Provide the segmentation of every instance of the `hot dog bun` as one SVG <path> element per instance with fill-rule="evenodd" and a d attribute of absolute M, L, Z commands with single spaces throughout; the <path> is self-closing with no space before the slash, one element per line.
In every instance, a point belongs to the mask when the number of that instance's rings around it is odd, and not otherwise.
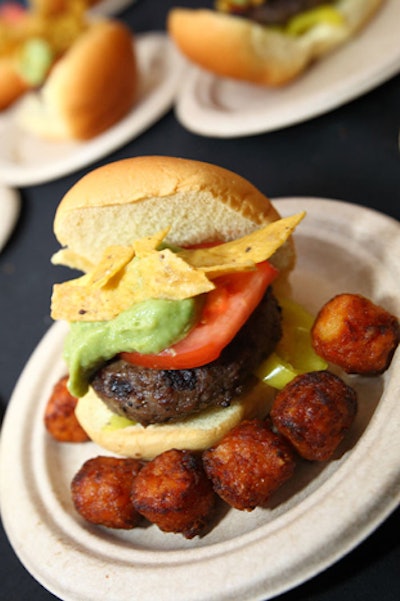
<path fill-rule="evenodd" d="M 88 173 L 69 190 L 60 203 L 55 215 L 54 230 L 57 239 L 64 248 L 53 257 L 53 262 L 86 271 L 99 260 L 106 247 L 115 244 L 129 245 L 135 239 L 144 237 L 171 226 L 166 241 L 179 246 L 190 246 L 201 243 L 233 240 L 281 217 L 268 198 L 244 178 L 224 168 L 203 162 L 164 156 L 145 156 L 126 159 L 108 164 Z M 273 256 L 272 262 L 280 269 L 283 278 L 294 267 L 295 255 L 293 242 L 290 238 Z"/>
<path fill-rule="evenodd" d="M 108 129 L 129 112 L 135 101 L 138 84 L 137 65 L 131 31 L 118 21 L 105 20 L 94 24 L 83 33 L 53 68 L 41 90 L 27 94 L 22 100 L 17 110 L 17 121 L 21 127 L 42 137 L 52 139 L 89 139 Z"/>
<path fill-rule="evenodd" d="M 333 4 L 343 18 L 342 24 L 318 23 L 299 36 L 289 35 L 277 29 L 261 25 L 247 19 L 212 10 L 175 8 L 170 11 L 167 24 L 169 34 L 183 54 L 201 67 L 218 75 L 268 86 L 282 86 L 301 74 L 314 61 L 348 40 L 368 22 L 385 0 L 338 0 Z"/>

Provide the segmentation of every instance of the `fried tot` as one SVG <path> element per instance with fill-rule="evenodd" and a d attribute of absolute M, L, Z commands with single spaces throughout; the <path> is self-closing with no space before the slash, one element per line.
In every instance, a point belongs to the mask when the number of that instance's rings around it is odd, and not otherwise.
<path fill-rule="evenodd" d="M 53 438 L 61 442 L 84 442 L 90 439 L 79 423 L 75 415 L 75 409 L 78 399 L 71 395 L 67 387 L 68 376 L 63 376 L 55 385 L 45 409 L 44 422 L 46 429 Z"/>
<path fill-rule="evenodd" d="M 274 400 L 270 415 L 276 429 L 288 439 L 302 457 L 309 460 L 322 461 L 328 460 L 333 454 L 353 422 L 357 411 L 357 396 L 355 390 L 346 384 L 342 379 L 328 371 L 317 371 L 299 375 L 277 394 Z"/>
<path fill-rule="evenodd" d="M 234 428 L 216 445 L 203 453 L 203 461 L 206 473 L 213 483 L 214 490 L 223 500 L 236 509 L 250 511 L 256 507 L 265 504 L 266 500 L 292 475 L 295 467 L 295 455 L 291 447 L 286 440 L 272 430 L 270 422 L 257 419 L 244 421 Z"/>
<path fill-rule="evenodd" d="M 72 500 L 77 511 L 84 519 L 94 524 L 116 529 L 131 529 L 135 527 L 141 518 L 135 509 L 131 500 L 131 492 L 133 483 L 143 465 L 139 460 L 128 458 L 122 458 L 103 456 L 98 456 L 85 462 L 73 478 L 71 485 Z"/>
<path fill-rule="evenodd" d="M 382 374 L 389 366 L 393 355 L 400 340 L 400 327 L 397 318 L 381 307 L 359 294 L 346 294 L 337 295 L 323 306 L 317 316 L 312 329 L 312 343 L 316 352 L 327 361 L 340 366 L 346 373 L 369 375 Z"/>
<path fill-rule="evenodd" d="M 134 482 L 132 492 L 132 501 L 137 511 L 149 521 L 155 524 L 164 532 L 182 533 L 185 538 L 190 539 L 197 535 L 202 534 L 209 522 L 214 509 L 216 498 L 211 483 L 206 476 L 199 456 L 189 451 L 172 449 L 162 453 L 145 465 Z"/>

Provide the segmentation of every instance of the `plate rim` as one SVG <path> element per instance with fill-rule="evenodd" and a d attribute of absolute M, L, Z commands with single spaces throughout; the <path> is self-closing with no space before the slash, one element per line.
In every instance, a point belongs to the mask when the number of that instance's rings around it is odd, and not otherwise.
<path fill-rule="evenodd" d="M 183 127 L 196 134 L 219 138 L 229 138 L 261 134 L 299 124 L 329 112 L 369 92 L 400 73 L 400 42 L 392 55 L 373 54 L 379 58 L 371 65 L 371 52 L 366 52 L 367 56 L 364 68 L 346 88 L 339 80 L 335 81 L 336 87 L 331 87 L 330 95 L 314 86 L 316 90 L 313 96 L 304 96 L 299 106 L 297 98 L 296 110 L 279 111 L 280 93 L 279 89 L 265 90 L 266 98 L 269 92 L 277 97 L 277 102 L 263 111 L 243 113 L 242 106 L 238 111 L 220 110 L 216 107 L 204 108 L 196 96 L 196 90 L 201 89 L 203 94 L 212 91 L 213 86 L 225 81 L 238 90 L 247 88 L 251 89 L 252 85 L 245 82 L 239 82 L 229 78 L 219 77 L 187 61 L 188 65 L 186 77 L 177 96 L 174 108 L 176 117 Z M 356 44 L 367 44 L 369 36 L 379 27 L 381 36 L 386 30 L 387 25 L 394 27 L 396 22 L 400 19 L 400 6 L 392 0 L 386 0 L 379 12 L 356 37 L 321 59 L 312 66 L 313 72 L 307 71 L 297 80 L 290 85 L 291 91 L 301 88 L 308 77 L 317 77 L 318 73 L 326 71 L 332 62 L 335 67 L 336 57 L 340 53 L 349 53 Z M 282 88 L 283 95 L 290 88 Z"/>
<path fill-rule="evenodd" d="M 12 233 L 20 215 L 21 205 L 21 198 L 19 192 L 15 189 L 7 186 L 3 186 L 0 182 L 0 203 L 2 212 L 0 228 L 0 253 L 3 251 Z"/>
<path fill-rule="evenodd" d="M 268 599 L 277 594 L 285 592 L 314 576 L 362 542 L 396 507 L 400 499 L 400 483 L 392 483 L 391 495 L 386 494 L 387 488 L 379 495 L 379 507 L 360 499 L 359 503 L 364 512 L 363 528 L 355 539 L 351 532 L 351 523 L 346 523 L 347 538 L 343 549 L 343 540 L 340 550 L 308 565 L 297 571 L 296 578 L 292 578 L 286 586 L 282 587 L 282 583 L 275 583 L 275 589 L 263 590 L 264 580 L 253 583 L 252 590 L 246 590 L 242 600 Z M 288 518 L 284 513 L 275 520 L 274 528 L 270 528 L 266 525 L 258 528 L 255 535 L 251 532 L 232 539 L 229 544 L 219 543 L 212 546 L 212 560 L 215 564 L 211 576 L 212 581 L 222 575 L 214 570 L 217 565 L 221 569 L 221 558 L 224 565 L 232 567 L 238 556 L 243 561 L 243 555 L 250 546 L 252 559 L 257 552 L 265 552 L 265 535 L 273 543 L 275 536 L 279 538 L 280 524 Z M 64 334 L 66 325 L 62 322 L 57 322 L 49 329 L 33 352 L 17 383 L 4 419 L 0 451 L 0 485 L 6 477 L 4 453 L 14 434 L 9 424 L 18 410 L 18 396 L 26 387 L 32 385 L 31 373 L 35 370 L 38 359 L 49 340 L 58 339 Z M 297 204 L 315 207 L 324 202 L 324 217 L 330 212 L 326 208 L 336 211 L 339 207 L 344 211 L 355 211 L 362 216 L 374 218 L 379 215 L 383 222 L 400 232 L 400 222 L 377 211 L 342 201 L 309 197 L 283 197 L 271 200 L 278 208 Z M 314 492 L 289 511 L 290 517 L 297 521 L 306 519 L 301 513 L 305 507 L 315 506 L 321 496 L 325 499 L 328 490 L 332 495 L 330 503 L 334 502 L 337 491 L 336 485 L 341 482 L 352 463 L 358 463 L 360 451 L 351 454 L 341 466 Z M 180 559 L 184 554 L 186 562 L 193 562 L 194 556 L 199 555 L 198 566 L 201 571 L 209 568 L 208 547 L 188 549 L 181 551 L 162 551 L 162 565 L 168 566 L 168 578 L 173 578 L 175 574 L 185 571 L 186 567 L 179 563 Z M 16 551 L 25 566 L 44 587 L 67 601 L 89 600 L 90 596 L 83 596 L 81 591 L 60 591 L 58 582 L 49 582 L 40 570 L 41 566 L 27 566 L 33 559 L 28 557 L 26 550 L 18 540 Z M 374 441 L 375 428 L 389 427 L 382 420 L 383 409 L 373 415 L 374 427 L 369 426 L 357 443 L 362 450 L 368 449 Z M 5 486 L 0 486 L 3 493 L 0 499 L 0 506 L 8 510 L 3 513 L 4 527 L 11 541 L 15 543 L 15 535 L 10 524 L 9 510 L 4 495 Z M 144 561 L 140 567 L 146 574 L 153 569 L 164 569 L 148 559 L 153 552 L 143 553 Z M 153 588 L 141 580 L 139 589 L 143 600 L 152 599 Z M 181 599 L 187 601 L 205 599 L 209 601 L 214 597 L 195 596 L 191 590 L 185 590 L 185 597 L 174 595 L 174 599 Z M 231 599 L 232 589 L 227 593 L 219 591 L 215 599 L 220 601 Z M 79 545 L 75 548 L 70 542 L 68 548 L 79 556 Z M 392 377 L 389 383 L 389 394 L 392 387 L 399 386 L 399 382 L 394 382 Z M 257 558 L 257 571 L 259 579 L 263 567 Z M 400 420 L 399 408 L 397 408 L 397 422 L 391 426 L 395 430 Z M 89 569 L 96 571 L 96 557 Z M 167 562 L 164 555 L 169 555 L 173 561 Z M 158 595 L 160 601 L 171 598 Z M 330 508 L 329 504 L 324 508 L 325 513 Z M 394 398 L 385 392 L 387 398 Z M 46 527 L 42 523 L 40 528 Z M 319 514 L 323 513 L 320 507 Z"/>

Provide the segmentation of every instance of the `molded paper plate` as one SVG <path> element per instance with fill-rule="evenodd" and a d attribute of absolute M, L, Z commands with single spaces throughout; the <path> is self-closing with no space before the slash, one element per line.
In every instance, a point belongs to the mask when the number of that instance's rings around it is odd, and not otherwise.
<path fill-rule="evenodd" d="M 225 601 L 236 599 L 243 601 L 266 600 L 309 579 L 336 561 L 364 539 L 394 510 L 400 499 L 400 441 L 398 435 L 400 424 L 400 355 L 398 350 L 389 370 L 379 378 L 347 377 L 359 393 L 359 410 L 355 423 L 333 461 L 321 464 L 305 462 L 298 465 L 294 476 L 271 499 L 268 508 L 245 512 L 231 509 L 222 513 L 218 522 L 206 536 L 188 541 L 179 534 L 164 534 L 154 525 L 123 532 L 105 529 L 85 523 L 74 511 L 69 492 L 70 480 L 87 458 L 106 453 L 92 443 L 60 444 L 50 439 L 43 426 L 43 413 L 53 385 L 66 370 L 61 358 L 65 327 L 63 323 L 57 323 L 48 332 L 29 361 L 17 385 L 7 411 L 2 434 L 0 468 L 1 512 L 6 531 L 15 551 L 28 571 L 49 590 L 65 601 L 128 601 L 134 597 L 143 601 Z M 307 216 L 296 232 L 298 263 L 293 279 L 294 296 L 313 312 L 337 292 L 361 292 L 400 316 L 400 223 L 373 211 L 341 202 L 322 199 L 277 199 L 276 206 L 284 216 L 306 208 Z"/>
<path fill-rule="evenodd" d="M 139 135 L 157 121 L 171 108 L 181 76 L 184 63 L 164 33 L 150 33 L 137 36 L 136 47 L 139 68 L 141 75 L 139 98 L 129 114 L 109 130 L 86 142 L 51 142 L 23 132 L 15 123 L 12 109 L 0 117 L 0 182 L 13 186 L 22 186 L 39 184 L 70 173 L 103 158 Z"/>
<path fill-rule="evenodd" d="M 18 218 L 20 209 L 20 197 L 17 191 L 0 185 L 0 216 L 1 214 L 0 223 L 0 252 L 4 247 L 13 230 Z"/>
<path fill-rule="evenodd" d="M 366 93 L 400 72 L 400 2 L 396 0 L 386 0 L 386 3 L 364 30 L 347 43 L 317 62 L 297 80 L 289 85 L 278 89 L 265 88 L 225 78 L 220 78 L 193 66 L 189 70 L 181 87 L 175 108 L 177 118 L 183 126 L 195 133 L 206 136 L 227 138 L 250 135 L 275 130 L 307 120 L 332 110 Z"/>

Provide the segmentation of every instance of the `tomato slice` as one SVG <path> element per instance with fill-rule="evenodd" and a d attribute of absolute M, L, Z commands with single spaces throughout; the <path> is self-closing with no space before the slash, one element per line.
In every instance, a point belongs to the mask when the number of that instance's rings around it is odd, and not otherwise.
<path fill-rule="evenodd" d="M 11 1 L 3 4 L 0 8 L 0 18 L 6 22 L 11 25 L 16 24 L 20 21 L 27 15 L 27 11 L 25 7 L 16 2 L 11 2 Z"/>
<path fill-rule="evenodd" d="M 216 288 L 207 294 L 205 303 L 199 323 L 192 329 L 186 337 L 171 347 L 157 354 L 121 353 L 122 358 L 136 365 L 156 369 L 189 369 L 204 365 L 218 358 L 222 350 L 234 337 L 247 320 L 262 298 L 267 288 L 277 276 L 278 271 L 266 261 L 257 265 L 255 270 L 231 274 L 219 277 L 214 281 Z"/>

